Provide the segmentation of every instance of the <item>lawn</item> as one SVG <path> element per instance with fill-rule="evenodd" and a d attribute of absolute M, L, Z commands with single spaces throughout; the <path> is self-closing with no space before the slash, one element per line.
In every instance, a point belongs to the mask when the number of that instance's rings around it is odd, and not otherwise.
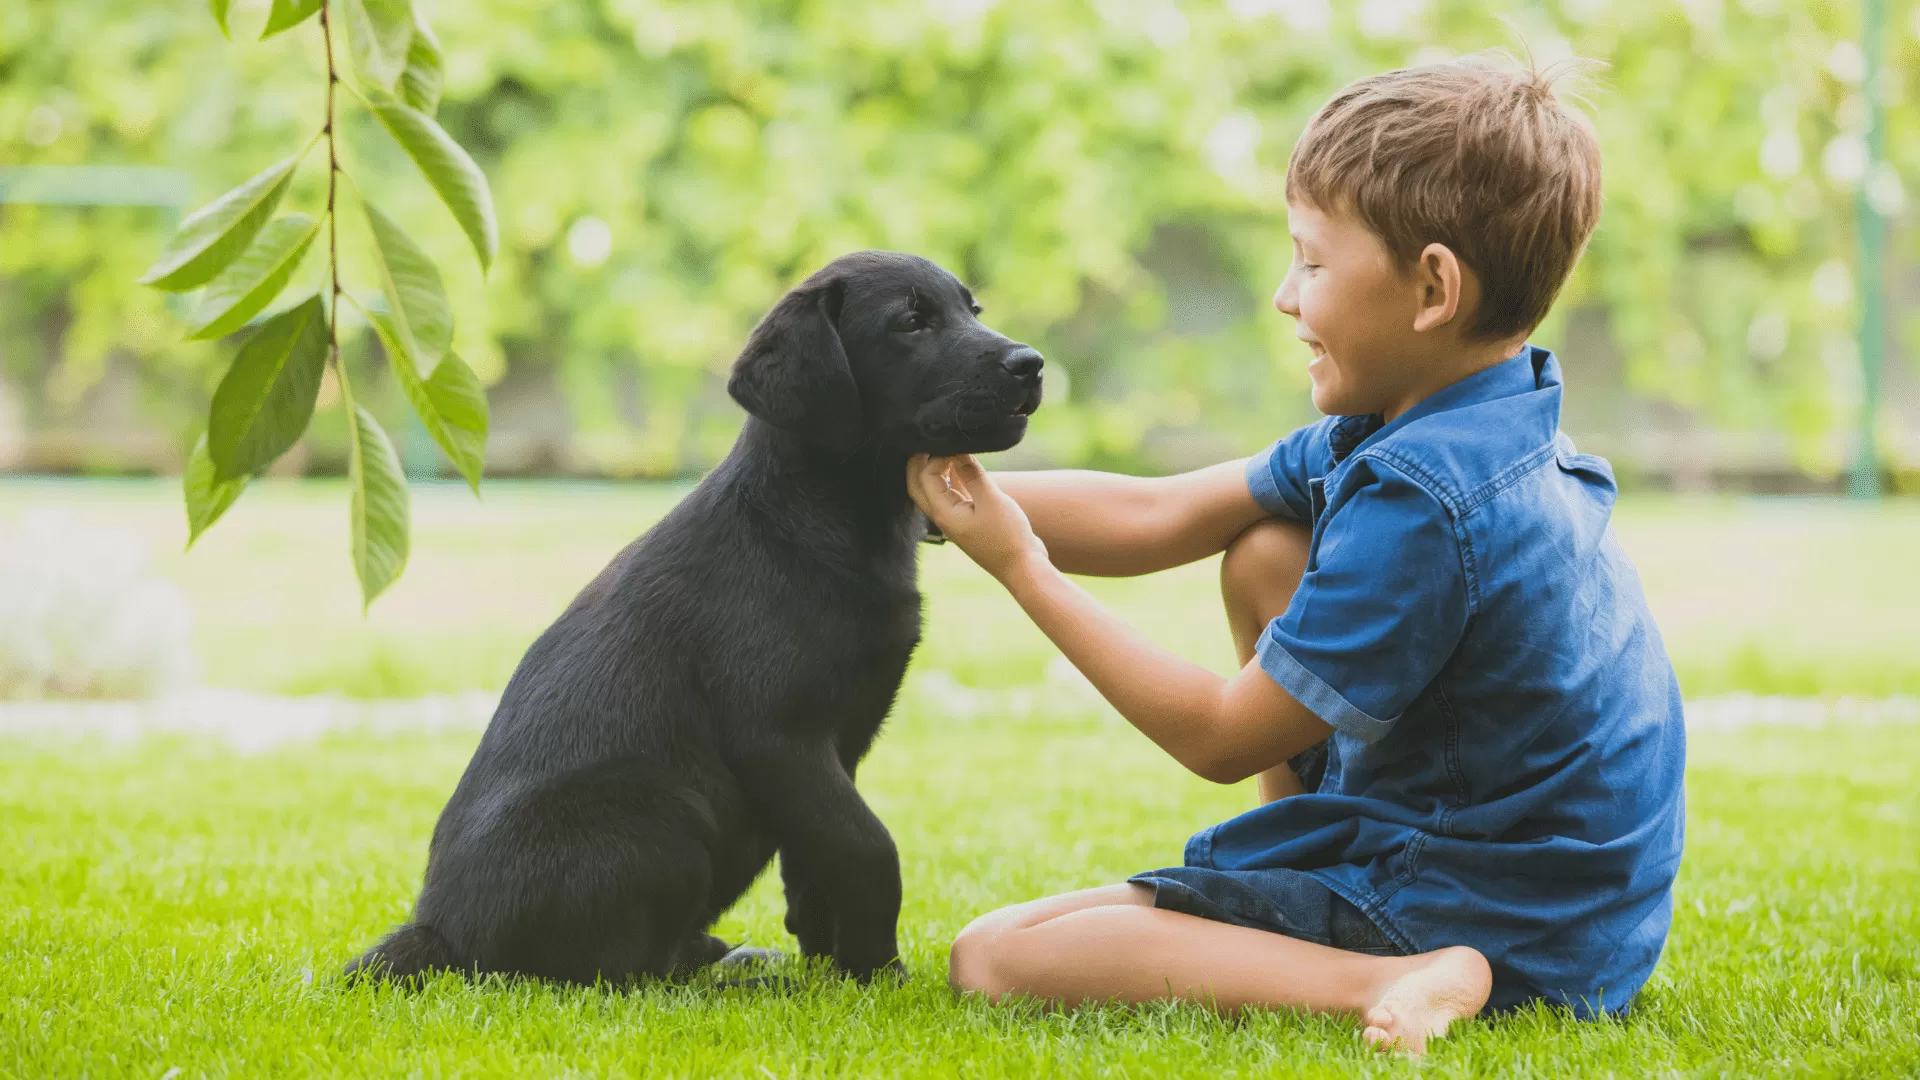
<path fill-rule="evenodd" d="M 1176 1076 L 1406 1074 L 1435 1076 L 1700 1075 L 1914 1075 L 1920 1072 L 1920 783 L 1920 724 L 1698 730 L 1690 748 L 1688 849 L 1668 952 L 1630 1021 L 1582 1026 L 1547 1011 L 1468 1025 L 1418 1065 L 1368 1057 L 1348 1025 L 1281 1012 L 1225 1021 L 1197 1009 L 1002 1010 L 955 998 L 944 988 L 945 944 L 969 917 L 989 907 L 1177 861 L 1186 834 L 1249 805 L 1252 793 L 1187 777 L 1059 669 L 1049 648 L 955 551 L 928 552 L 929 636 L 908 687 L 860 782 L 901 847 L 907 899 L 901 927 L 909 980 L 867 989 L 820 977 L 788 993 L 659 987 L 624 993 L 443 981 L 418 994 L 339 986 L 337 968 L 403 915 L 417 888 L 427 835 L 476 734 L 345 734 L 250 754 L 209 739 L 0 738 L 0 1075 L 724 1075 Z M 484 504 L 439 487 L 419 493 L 413 568 L 362 623 L 345 563 L 342 491 L 320 484 L 253 491 L 192 555 L 181 556 L 176 496 L 159 484 L 0 483 L 0 525 L 20 508 L 58 507 L 149 536 L 159 568 L 188 588 L 208 682 L 264 690 L 398 694 L 499 685 L 526 641 L 617 547 L 672 501 L 671 488 L 491 486 Z M 1801 503 L 1636 503 L 1619 516 L 1690 690 L 1882 694 L 1920 687 L 1913 509 Z M 1100 583 L 1101 594 L 1167 644 L 1217 666 L 1226 650 L 1207 565 L 1140 581 Z M 763 881 L 717 930 L 759 944 L 787 945 L 774 883 Z"/>
<path fill-rule="evenodd" d="M 363 619 L 347 556 L 346 491 L 332 482 L 256 484 L 191 553 L 182 553 L 185 529 L 177 483 L 160 481 L 25 481 L 0 479 L 0 529 L 25 512 L 48 511 L 133 530 L 146 540 L 159 570 L 183 584 L 199 611 L 195 634 L 208 684 L 272 692 L 385 697 L 502 686 L 524 648 L 611 557 L 686 491 L 683 486 L 489 483 L 481 501 L 454 484 L 415 487 L 413 557 L 404 577 Z M 1639 569 L 1688 696 L 1733 692 L 1870 697 L 1920 693 L 1920 503 L 1904 500 L 1869 507 L 1835 500 L 1624 500 L 1615 517 L 1622 540 Z M 928 550 L 922 561 L 929 602 L 928 634 L 917 663 L 973 686 L 1010 687 L 1038 680 L 1054 652 L 990 580 L 951 547 Z M 1092 582 L 1096 592 L 1159 640 L 1221 670 L 1232 660 L 1217 601 L 1217 569 L 1208 562 L 1143 579 Z"/>

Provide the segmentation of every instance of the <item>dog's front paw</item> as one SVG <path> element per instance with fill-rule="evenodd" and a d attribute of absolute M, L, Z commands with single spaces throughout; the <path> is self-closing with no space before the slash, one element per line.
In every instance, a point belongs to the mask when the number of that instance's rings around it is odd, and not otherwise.
<path fill-rule="evenodd" d="M 897 954 L 891 958 L 879 964 L 858 965 L 842 963 L 836 965 L 862 985 L 868 985 L 876 981 L 889 982 L 901 982 L 907 978 L 907 970 Z"/>

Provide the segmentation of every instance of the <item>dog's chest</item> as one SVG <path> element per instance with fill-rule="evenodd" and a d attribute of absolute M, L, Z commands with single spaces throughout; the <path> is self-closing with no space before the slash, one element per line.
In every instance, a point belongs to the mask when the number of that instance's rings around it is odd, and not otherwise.
<path fill-rule="evenodd" d="M 904 582 L 868 579 L 833 591 L 801 623 L 792 688 L 796 713 L 810 725 L 831 728 L 842 742 L 865 746 L 888 713 L 921 635 L 921 599 L 910 579 Z"/>

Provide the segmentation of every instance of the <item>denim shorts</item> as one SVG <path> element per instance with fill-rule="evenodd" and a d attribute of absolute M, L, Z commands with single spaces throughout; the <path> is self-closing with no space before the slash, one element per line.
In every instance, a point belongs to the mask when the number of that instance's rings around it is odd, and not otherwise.
<path fill-rule="evenodd" d="M 1281 934 L 1288 937 L 1348 951 L 1385 956 L 1404 955 L 1365 914 L 1310 873 L 1288 869 L 1230 871 L 1184 865 L 1134 875 L 1129 882 L 1154 888 L 1154 906 L 1219 922 Z"/>

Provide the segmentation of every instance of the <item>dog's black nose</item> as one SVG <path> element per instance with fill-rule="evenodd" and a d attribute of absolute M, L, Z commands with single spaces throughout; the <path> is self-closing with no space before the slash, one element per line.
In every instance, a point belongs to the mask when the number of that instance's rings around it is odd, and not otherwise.
<path fill-rule="evenodd" d="M 1044 363 L 1042 355 L 1030 347 L 1023 346 L 1011 353 L 1003 359 L 1002 364 L 1015 376 L 1024 379 L 1038 377 Z"/>

